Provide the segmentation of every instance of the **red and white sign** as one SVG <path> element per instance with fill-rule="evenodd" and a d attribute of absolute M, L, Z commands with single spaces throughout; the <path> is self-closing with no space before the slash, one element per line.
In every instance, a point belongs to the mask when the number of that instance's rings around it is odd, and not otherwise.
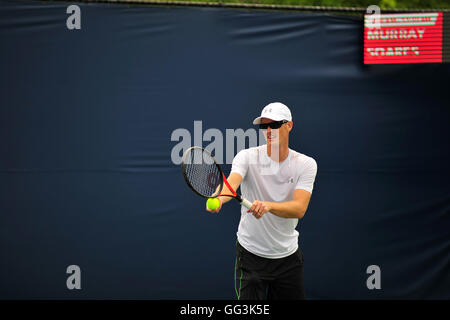
<path fill-rule="evenodd" d="M 402 14 L 395 14 L 365 15 L 364 42 L 364 64 L 370 64 L 414 63 L 442 63 L 443 17 L 442 11 L 434 13 Z"/>

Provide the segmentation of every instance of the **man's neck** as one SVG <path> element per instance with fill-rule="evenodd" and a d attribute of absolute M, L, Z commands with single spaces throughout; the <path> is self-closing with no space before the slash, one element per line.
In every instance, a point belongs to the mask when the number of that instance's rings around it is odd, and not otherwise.
<path fill-rule="evenodd" d="M 287 145 L 281 146 L 275 146 L 267 144 L 267 153 L 269 157 L 273 160 L 277 162 L 281 162 L 285 160 L 288 157 L 289 153 L 289 148 Z"/>

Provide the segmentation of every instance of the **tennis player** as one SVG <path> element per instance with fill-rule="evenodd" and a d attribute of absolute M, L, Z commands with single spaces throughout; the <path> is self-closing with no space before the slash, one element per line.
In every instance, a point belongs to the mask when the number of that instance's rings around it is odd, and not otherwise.
<path fill-rule="evenodd" d="M 314 159 L 289 148 L 289 135 L 293 127 L 291 112 L 287 106 L 276 101 L 264 107 L 261 114 L 252 122 L 263 130 L 266 144 L 240 151 L 234 158 L 228 181 L 234 190 L 241 186 L 242 195 L 252 203 L 251 209 L 241 208 L 241 217 L 237 233 L 236 258 L 234 274 L 235 288 L 237 299 L 254 300 L 279 299 L 287 300 L 294 299 L 306 299 L 302 274 L 303 266 L 303 255 L 298 246 L 298 232 L 296 228 L 299 219 L 303 218 L 309 205 L 317 170 L 317 165 Z M 220 205 L 217 210 L 207 210 L 211 212 L 219 212 L 223 204 L 229 201 L 232 197 L 219 197 Z"/>

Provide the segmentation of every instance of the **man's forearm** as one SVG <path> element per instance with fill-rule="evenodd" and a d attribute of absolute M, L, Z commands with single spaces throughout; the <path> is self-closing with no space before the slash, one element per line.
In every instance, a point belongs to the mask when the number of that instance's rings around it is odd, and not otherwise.
<path fill-rule="evenodd" d="M 235 173 L 232 173 L 228 178 L 228 182 L 233 189 L 237 190 L 240 185 L 242 178 L 239 174 Z M 223 195 L 233 195 L 233 192 L 228 188 L 226 184 L 224 184 L 222 192 Z M 218 197 L 223 205 L 225 203 L 232 199 L 232 197 L 226 196 L 220 196 Z"/>
<path fill-rule="evenodd" d="M 271 213 L 280 217 L 287 218 L 296 218 L 300 219 L 303 218 L 307 208 L 305 208 L 302 204 L 297 201 L 287 201 L 285 202 L 265 202 L 269 205 Z"/>
<path fill-rule="evenodd" d="M 224 196 L 220 196 L 217 198 L 219 198 L 222 204 L 223 204 L 231 200 L 232 198 L 233 197 Z M 231 196 L 231 193 L 230 194 Z"/>

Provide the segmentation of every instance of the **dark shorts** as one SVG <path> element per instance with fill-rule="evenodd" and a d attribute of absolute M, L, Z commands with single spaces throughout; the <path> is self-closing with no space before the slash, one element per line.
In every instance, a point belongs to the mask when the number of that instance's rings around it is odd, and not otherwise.
<path fill-rule="evenodd" d="M 301 300 L 305 299 L 304 285 L 302 273 L 303 271 L 303 255 L 299 249 L 292 254 L 286 257 L 278 259 L 271 259 L 260 257 L 248 251 L 237 242 L 236 245 L 236 257 L 234 277 L 236 295 L 238 300 Z"/>

